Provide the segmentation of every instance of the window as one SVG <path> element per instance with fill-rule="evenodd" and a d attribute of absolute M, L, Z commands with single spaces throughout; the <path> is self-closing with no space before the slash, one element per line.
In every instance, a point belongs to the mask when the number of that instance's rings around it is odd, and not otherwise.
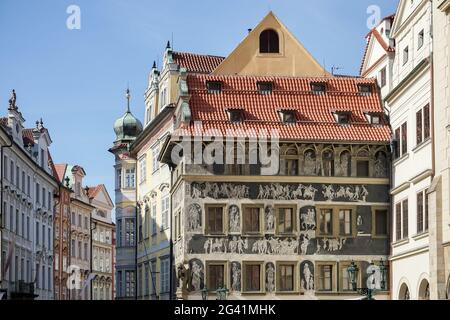
<path fill-rule="evenodd" d="M 125 187 L 129 189 L 135 188 L 135 169 L 133 168 L 128 168 L 130 169 L 126 169 L 125 178 L 125 183 L 126 183 Z"/>
<path fill-rule="evenodd" d="M 403 65 L 404 65 L 408 62 L 409 56 L 409 48 L 408 46 L 404 48 L 403 53 Z"/>
<path fill-rule="evenodd" d="M 244 207 L 244 221 L 243 225 L 244 233 L 251 234 L 255 234 L 260 233 L 261 225 L 260 217 L 261 215 L 261 207 Z"/>
<path fill-rule="evenodd" d="M 167 195 L 162 198 L 161 207 L 161 219 L 162 217 L 161 224 L 161 230 L 165 230 L 166 229 L 169 227 L 169 209 L 170 211 L 169 204 L 169 196 Z"/>
<path fill-rule="evenodd" d="M 353 291 L 353 286 L 351 280 L 349 276 L 348 269 L 351 264 L 350 262 L 341 262 L 343 263 L 339 263 L 340 277 L 340 288 L 339 286 L 340 291 Z M 358 288 L 360 287 L 359 283 L 360 283 L 361 276 L 361 272 L 358 272 L 356 282 Z M 357 262 L 355 262 L 355 263 L 359 269 L 360 271 L 361 269 L 361 265 Z M 332 284 L 331 282 L 331 286 L 332 288 Z"/>
<path fill-rule="evenodd" d="M 311 89 L 313 93 L 318 95 L 325 94 L 326 90 L 326 86 L 325 83 L 312 83 L 311 85 Z"/>
<path fill-rule="evenodd" d="M 288 124 L 294 124 L 297 122 L 296 113 L 294 110 L 280 110 L 281 119 L 283 123 Z"/>
<path fill-rule="evenodd" d="M 161 293 L 168 293 L 170 290 L 170 283 L 169 270 L 170 272 L 169 259 L 167 258 L 161 260 L 161 289 Z"/>
<path fill-rule="evenodd" d="M 84 243 L 84 259 L 87 260 L 89 259 L 88 244 L 86 243 Z"/>
<path fill-rule="evenodd" d="M 332 209 L 321 209 L 319 213 L 319 231 L 321 235 L 332 235 L 333 231 L 332 226 Z"/>
<path fill-rule="evenodd" d="M 369 161 L 367 160 L 357 160 L 357 177 L 368 177 L 369 175 Z"/>
<path fill-rule="evenodd" d="M 122 221 L 123 220 L 119 219 L 117 221 L 117 245 L 119 248 L 122 244 Z"/>
<path fill-rule="evenodd" d="M 426 140 L 430 137 L 430 114 L 429 105 L 426 105 L 424 108 L 416 112 L 416 143 L 419 144 Z"/>
<path fill-rule="evenodd" d="M 221 288 L 225 286 L 225 280 L 224 275 L 225 265 L 223 264 L 208 264 L 207 267 L 208 271 L 207 272 L 208 277 L 207 286 L 208 290 L 215 291 L 219 288 Z"/>
<path fill-rule="evenodd" d="M 117 169 L 116 174 L 117 179 L 116 184 L 116 189 L 121 189 L 122 187 L 122 171 L 121 169 Z"/>
<path fill-rule="evenodd" d="M 31 180 L 30 176 L 27 176 L 27 195 L 30 196 L 31 194 Z"/>
<path fill-rule="evenodd" d="M 156 261 L 152 261 L 151 264 L 151 270 L 152 288 L 152 294 L 155 295 L 157 294 L 156 289 L 156 271 L 157 273 Z"/>
<path fill-rule="evenodd" d="M 81 229 L 82 225 L 82 218 L 81 214 L 78 214 L 78 227 L 80 227 Z"/>
<path fill-rule="evenodd" d="M 243 122 L 244 119 L 243 110 L 235 109 L 230 109 L 228 110 L 229 118 L 230 122 L 233 123 L 239 123 Z"/>
<path fill-rule="evenodd" d="M 395 138 L 396 142 L 395 149 L 395 154 L 396 158 L 398 158 L 406 154 L 408 149 L 407 142 L 407 121 L 400 126 L 400 127 L 395 130 Z"/>
<path fill-rule="evenodd" d="M 245 274 L 244 283 L 244 291 L 249 292 L 260 292 L 261 290 L 261 271 L 262 269 L 261 264 L 257 264 L 247 263 L 248 264 L 244 264 L 244 276 Z"/>
<path fill-rule="evenodd" d="M 407 238 L 409 233 L 408 226 L 408 200 L 404 200 L 402 203 L 402 211 L 403 229 L 403 238 Z"/>
<path fill-rule="evenodd" d="M 352 210 L 346 209 L 342 209 L 340 210 L 339 211 L 339 231 L 340 235 L 345 236 L 351 235 L 352 233 Z"/>
<path fill-rule="evenodd" d="M 152 235 L 156 235 L 157 231 L 157 227 L 156 214 L 157 209 L 156 208 L 156 204 L 153 204 L 152 209 L 152 215 L 151 219 L 152 223 Z"/>
<path fill-rule="evenodd" d="M 40 227 L 39 222 L 36 222 L 36 236 L 35 234 L 36 240 L 36 244 L 39 245 L 40 243 L 39 239 L 40 237 L 39 238 Z"/>
<path fill-rule="evenodd" d="M 321 291 L 333 291 L 333 269 L 334 265 L 330 264 L 322 264 L 318 265 L 318 290 Z"/>
<path fill-rule="evenodd" d="M 297 147 L 289 147 L 284 153 L 281 157 L 280 166 L 280 173 L 281 175 L 290 176 L 296 176 L 298 175 L 299 163 L 299 159 L 298 152 L 296 148 Z"/>
<path fill-rule="evenodd" d="M 207 233 L 212 234 L 222 234 L 224 233 L 223 212 L 224 208 L 221 206 L 208 206 L 206 211 L 207 215 L 207 223 L 208 221 L 207 229 Z"/>
<path fill-rule="evenodd" d="M 387 70 L 385 66 L 380 72 L 379 75 L 380 87 L 383 88 L 386 86 L 387 82 Z"/>
<path fill-rule="evenodd" d="M 218 81 L 207 81 L 206 84 L 207 89 L 208 93 L 213 94 L 217 94 L 221 93 L 222 89 L 222 82 Z"/>
<path fill-rule="evenodd" d="M 295 208 L 291 207 L 279 207 L 277 216 L 278 220 L 278 232 L 281 234 L 290 234 L 294 232 L 295 230 L 295 212 L 296 212 Z"/>
<path fill-rule="evenodd" d="M 423 29 L 419 32 L 418 37 L 418 49 L 419 49 L 423 46 L 424 42 L 424 31 Z"/>
<path fill-rule="evenodd" d="M 82 259 L 82 242 L 80 241 L 78 241 L 78 258 L 81 259 Z"/>
<path fill-rule="evenodd" d="M 350 115 L 352 115 L 348 112 L 337 112 L 335 116 L 336 117 L 336 121 L 340 124 L 349 124 L 350 120 Z"/>
<path fill-rule="evenodd" d="M 19 230 L 20 232 L 20 218 L 19 209 L 16 209 L 16 213 L 15 218 L 16 216 L 15 229 L 15 233 L 18 235 L 20 235 Z"/>
<path fill-rule="evenodd" d="M 36 203 L 39 204 L 40 194 L 40 187 L 39 183 L 36 183 L 36 190 L 35 188 L 36 196 Z"/>
<path fill-rule="evenodd" d="M 279 291 L 284 292 L 290 292 L 294 291 L 295 287 L 294 285 L 295 271 L 294 272 L 295 266 L 292 264 L 280 264 L 279 266 L 278 264 L 279 276 Z"/>
<path fill-rule="evenodd" d="M 76 257 L 76 244 L 74 239 L 72 239 L 71 242 L 71 255 L 72 257 Z"/>
<path fill-rule="evenodd" d="M 10 162 L 10 182 L 13 183 L 14 183 L 14 163 L 12 159 Z"/>
<path fill-rule="evenodd" d="M 125 219 L 126 224 L 125 237 L 125 246 L 134 246 L 135 244 L 135 221 L 132 219 Z"/>
<path fill-rule="evenodd" d="M 146 181 L 146 161 L 145 157 L 141 159 L 140 158 L 139 165 L 140 171 L 140 175 L 139 182 L 142 183 Z"/>
<path fill-rule="evenodd" d="M 408 237 L 408 200 L 404 200 L 404 201 L 397 203 L 395 207 L 396 213 L 395 211 L 396 219 L 396 240 L 399 241 Z"/>
<path fill-rule="evenodd" d="M 3 161 L 3 167 L 4 173 L 3 173 L 6 178 L 8 175 L 8 161 L 6 156 L 4 156 Z"/>
<path fill-rule="evenodd" d="M 20 188 L 20 170 L 19 166 L 16 166 L 16 181 L 15 183 L 17 188 Z"/>
<path fill-rule="evenodd" d="M 271 82 L 257 82 L 257 84 L 258 90 L 260 94 L 271 94 L 273 90 L 273 83 Z"/>
<path fill-rule="evenodd" d="M 144 265 L 144 279 L 145 283 L 144 290 L 144 295 L 147 296 L 150 294 L 150 285 L 149 280 L 150 270 L 150 266 L 148 262 L 147 261 Z"/>
<path fill-rule="evenodd" d="M 152 167 L 153 173 L 154 173 L 159 170 L 159 163 L 158 159 L 159 151 L 159 147 L 154 147 L 152 150 Z"/>
<path fill-rule="evenodd" d="M 45 158 L 44 153 L 44 149 L 41 149 L 40 152 L 40 165 L 43 169 L 44 168 Z"/>
<path fill-rule="evenodd" d="M 388 210 L 386 209 L 375 209 L 374 211 L 374 215 L 373 220 L 374 218 L 373 227 L 374 227 L 373 234 L 375 236 L 387 236 L 388 232 Z"/>
<path fill-rule="evenodd" d="M 372 93 L 372 86 L 370 85 L 365 84 L 361 84 L 359 85 L 358 86 L 359 94 L 363 96 L 370 96 Z"/>
<path fill-rule="evenodd" d="M 417 232 L 418 234 L 429 231 L 428 230 L 428 197 L 427 193 L 428 189 L 423 191 L 419 192 L 416 197 L 417 201 Z"/>
<path fill-rule="evenodd" d="M 277 32 L 273 30 L 269 29 L 264 31 L 260 34 L 260 53 L 279 53 L 279 38 Z"/>
<path fill-rule="evenodd" d="M 128 297 L 134 297 L 135 295 L 135 272 L 133 271 L 126 271 L 125 274 L 125 296 Z"/>
<path fill-rule="evenodd" d="M 333 151 L 329 150 L 325 150 L 322 154 L 322 161 L 323 165 L 322 172 L 323 176 L 334 176 L 334 155 Z"/>

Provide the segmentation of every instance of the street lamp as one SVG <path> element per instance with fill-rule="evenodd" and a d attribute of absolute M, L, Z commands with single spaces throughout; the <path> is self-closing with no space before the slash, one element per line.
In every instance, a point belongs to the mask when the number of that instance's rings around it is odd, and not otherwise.
<path fill-rule="evenodd" d="M 347 269 L 352 286 L 353 291 L 357 292 L 362 295 L 366 296 L 366 300 L 374 300 L 373 295 L 378 291 L 386 290 L 386 277 L 387 269 L 382 259 L 379 264 L 380 280 L 380 289 L 376 289 L 376 280 L 375 278 L 376 270 L 374 267 L 374 263 L 372 263 L 367 270 L 367 274 L 372 277 L 371 283 L 368 282 L 366 288 L 357 288 L 357 278 L 359 269 L 353 260 L 350 265 Z"/>
<path fill-rule="evenodd" d="M 380 283 L 381 290 L 386 290 L 386 282 L 387 268 L 385 264 L 384 263 L 383 259 L 381 259 L 379 267 L 380 269 L 381 280 Z"/>
<path fill-rule="evenodd" d="M 208 290 L 205 285 L 204 287 L 201 291 L 202 299 L 204 301 L 208 300 Z"/>
<path fill-rule="evenodd" d="M 358 275 L 359 269 L 356 265 L 354 261 L 352 261 L 350 266 L 347 269 L 350 281 L 352 285 L 352 289 L 353 291 L 357 291 L 357 282 L 356 280 Z"/>

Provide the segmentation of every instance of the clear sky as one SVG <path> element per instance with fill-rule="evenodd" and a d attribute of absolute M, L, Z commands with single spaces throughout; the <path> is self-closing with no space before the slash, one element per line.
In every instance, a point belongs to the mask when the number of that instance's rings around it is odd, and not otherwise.
<path fill-rule="evenodd" d="M 55 162 L 82 165 L 87 173 L 86 183 L 91 185 L 103 182 L 114 199 L 114 156 L 107 151 L 114 141 L 113 122 L 125 112 L 125 92 L 128 82 L 133 95 L 132 112 L 142 120 L 144 113 L 144 94 L 153 60 L 159 64 L 167 41 L 173 39 L 174 50 L 226 56 L 267 13 L 272 10 L 319 62 L 329 69 L 334 65 L 342 68 L 339 73 L 357 75 L 365 46 L 364 37 L 369 31 L 366 22 L 369 16 L 366 9 L 371 5 L 379 5 L 382 17 L 394 13 L 397 6 L 397 0 L 213 0 L 177 0 L 165 1 L 143 0 L 0 0 L 0 114 L 6 114 L 10 90 L 15 88 L 17 92 L 17 102 L 26 120 L 27 127 L 33 127 L 36 120 L 42 117 L 53 140 L 51 151 Z M 66 9 L 73 4 L 81 8 L 81 30 L 70 30 L 65 26 L 68 15 Z"/>

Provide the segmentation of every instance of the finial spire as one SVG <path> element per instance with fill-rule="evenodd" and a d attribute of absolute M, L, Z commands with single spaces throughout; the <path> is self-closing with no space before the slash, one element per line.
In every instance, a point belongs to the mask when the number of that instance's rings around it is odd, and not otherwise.
<path fill-rule="evenodd" d="M 128 87 L 126 92 L 127 106 L 127 112 L 130 112 L 130 104 L 131 96 L 129 88 Z"/>
<path fill-rule="evenodd" d="M 171 47 L 170 41 L 168 41 L 167 44 L 166 49 L 170 49 Z"/>
<path fill-rule="evenodd" d="M 156 61 L 154 61 L 153 64 L 152 69 L 156 69 Z"/>

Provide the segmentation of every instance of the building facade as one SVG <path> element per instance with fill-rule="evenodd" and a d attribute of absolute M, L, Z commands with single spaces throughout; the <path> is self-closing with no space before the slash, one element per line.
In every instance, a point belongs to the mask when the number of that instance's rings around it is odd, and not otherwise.
<path fill-rule="evenodd" d="M 326 72 L 275 16 L 270 12 L 257 27 L 251 31 L 238 47 L 209 74 L 194 74 L 182 67 L 178 81 L 179 88 L 175 112 L 175 130 L 164 143 L 159 160 L 172 166 L 172 185 L 171 192 L 173 256 L 177 274 L 177 297 L 181 299 L 201 299 L 206 291 L 212 300 L 219 291 L 228 290 L 230 299 L 343 299 L 355 297 L 347 270 L 353 260 L 358 267 L 357 288 L 371 284 L 382 291 L 380 298 L 388 298 L 388 281 L 381 271 L 389 255 L 389 143 L 391 133 L 380 102 L 379 88 L 373 79 L 333 76 Z M 272 143 L 270 153 L 257 140 L 265 137 Z M 176 146 L 184 141 L 182 153 Z M 218 140 L 227 142 L 226 147 L 222 144 L 217 145 Z"/>
<path fill-rule="evenodd" d="M 126 97 L 128 105 L 125 114 L 115 122 L 114 129 L 116 137 L 113 147 L 108 150 L 115 155 L 115 170 L 116 184 L 115 197 L 116 219 L 116 230 L 117 234 L 116 245 L 116 299 L 128 299 L 133 300 L 137 298 L 137 241 L 136 237 L 137 229 L 137 215 L 136 178 L 137 163 L 130 153 L 130 146 L 143 129 L 141 122 L 133 116 L 130 110 L 130 104 L 131 96 L 128 89 Z"/>
<path fill-rule="evenodd" d="M 115 288 L 114 290 L 115 276 L 115 252 L 114 248 L 115 230 L 115 225 L 112 221 L 111 213 L 114 206 L 105 186 L 103 184 L 88 188 L 88 195 L 91 205 L 95 207 L 91 217 L 92 237 L 92 294 L 92 300 L 114 300 Z"/>
<path fill-rule="evenodd" d="M 53 244 L 53 219 L 54 215 L 53 196 L 58 189 L 58 184 L 53 175 L 50 159 L 49 147 L 52 141 L 48 131 L 43 125 L 42 120 L 36 122 L 36 128 L 26 129 L 24 125 L 25 121 L 16 102 L 16 95 L 13 91 L 9 104 L 7 118 L 0 118 L 1 164 L 1 224 L 0 228 L 1 264 L 1 291 L 11 299 L 30 299 L 49 300 L 53 299 L 53 261 L 54 257 Z"/>

